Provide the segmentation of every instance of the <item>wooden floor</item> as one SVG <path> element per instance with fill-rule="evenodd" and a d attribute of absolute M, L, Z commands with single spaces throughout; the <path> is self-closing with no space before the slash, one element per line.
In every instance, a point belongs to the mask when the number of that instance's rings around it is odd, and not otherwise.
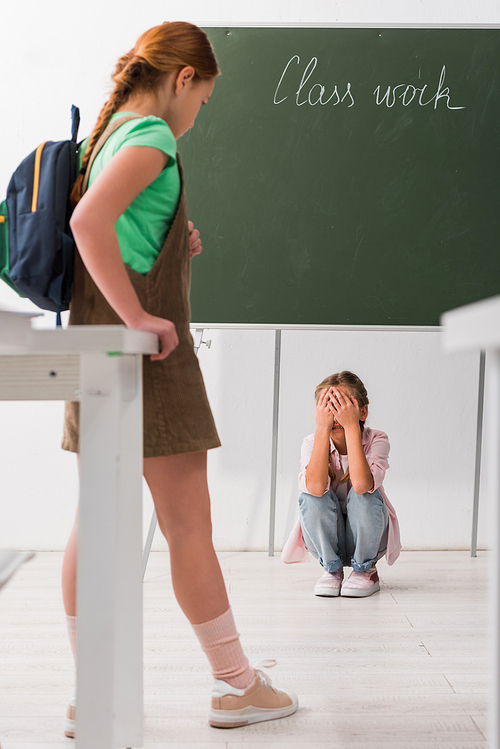
<path fill-rule="evenodd" d="M 168 553 L 152 553 L 145 582 L 145 748 L 254 749 L 272 748 L 329 749 L 486 749 L 486 714 L 488 697 L 487 556 L 483 551 L 473 560 L 467 552 L 404 552 L 393 568 L 380 561 L 381 592 L 365 600 L 316 598 L 311 591 L 320 571 L 318 563 L 286 565 L 264 553 L 221 553 L 220 557 L 242 640 L 252 664 L 264 658 L 276 658 L 279 664 L 269 673 L 275 684 L 292 687 L 299 695 L 300 709 L 293 717 L 243 728 L 221 730 L 208 727 L 207 712 L 211 679 L 203 656 L 171 593 Z M 75 745 L 63 736 L 63 720 L 68 692 L 73 683 L 72 661 L 66 639 L 59 589 L 61 553 L 39 553 L 33 561 L 25 565 L 0 594 L 0 740 L 2 749 L 56 749 Z"/>

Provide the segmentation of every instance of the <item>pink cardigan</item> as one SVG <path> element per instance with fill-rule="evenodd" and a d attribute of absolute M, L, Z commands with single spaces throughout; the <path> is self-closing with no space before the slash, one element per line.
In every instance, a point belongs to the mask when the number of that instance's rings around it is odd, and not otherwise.
<path fill-rule="evenodd" d="M 387 435 L 383 432 L 366 427 L 363 433 L 362 442 L 367 461 L 374 479 L 374 487 L 371 492 L 378 490 L 382 496 L 387 507 L 389 516 L 388 541 L 386 556 L 387 563 L 392 566 L 399 555 L 401 548 L 399 526 L 395 511 L 388 499 L 382 485 L 386 470 L 389 466 L 388 459 L 390 446 Z M 309 555 L 302 534 L 300 516 L 286 542 L 281 555 L 281 560 L 285 563 L 309 562 Z M 314 434 L 306 437 L 303 442 L 301 454 L 301 471 L 299 475 L 299 492 L 307 492 L 306 479 L 306 469 L 311 456 L 314 442 Z M 337 476 L 341 476 L 343 472 L 339 454 L 332 440 L 330 440 L 330 449 L 331 457 Z M 331 488 L 335 491 L 338 485 L 337 479 L 331 487 L 331 480 L 328 476 L 328 481 L 324 494 Z"/>

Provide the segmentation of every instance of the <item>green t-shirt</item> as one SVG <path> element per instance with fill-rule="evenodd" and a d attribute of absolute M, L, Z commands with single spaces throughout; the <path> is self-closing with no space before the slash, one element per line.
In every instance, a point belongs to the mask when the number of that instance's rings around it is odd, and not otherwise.
<path fill-rule="evenodd" d="M 176 142 L 171 130 L 165 121 L 153 115 L 125 122 L 109 138 L 97 156 L 91 170 L 89 186 L 118 150 L 123 147 L 136 146 L 154 147 L 164 152 L 170 157 L 166 166 L 159 176 L 139 194 L 117 221 L 115 226 L 124 263 L 143 275 L 149 272 L 160 252 L 174 218 L 180 195 L 180 178 L 176 158 Z M 121 112 L 112 116 L 111 121 L 126 113 Z"/>

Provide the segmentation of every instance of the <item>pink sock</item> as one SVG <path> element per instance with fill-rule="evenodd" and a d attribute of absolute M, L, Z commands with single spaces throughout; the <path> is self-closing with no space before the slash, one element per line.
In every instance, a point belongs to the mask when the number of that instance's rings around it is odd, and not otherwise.
<path fill-rule="evenodd" d="M 201 645 L 202 649 L 207 654 L 214 678 L 225 681 L 232 686 L 239 689 L 246 689 L 254 679 L 255 674 L 242 650 L 231 609 L 229 608 L 225 613 L 210 621 L 198 624 L 192 624 L 193 629 Z"/>
<path fill-rule="evenodd" d="M 75 666 L 76 668 L 76 616 L 72 616 L 66 615 L 67 628 L 68 632 L 69 640 L 74 660 Z"/>

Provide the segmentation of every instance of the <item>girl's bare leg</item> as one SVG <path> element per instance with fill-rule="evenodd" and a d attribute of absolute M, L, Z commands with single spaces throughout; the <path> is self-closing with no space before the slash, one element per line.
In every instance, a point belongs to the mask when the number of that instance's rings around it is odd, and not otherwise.
<path fill-rule="evenodd" d="M 144 474 L 152 492 L 159 524 L 169 544 L 172 580 L 175 595 L 183 611 L 193 626 L 200 643 L 210 662 L 214 676 L 227 681 L 236 688 L 246 688 L 254 678 L 254 672 L 243 652 L 230 608 L 220 567 L 213 547 L 209 497 L 206 474 L 206 453 L 202 452 L 168 457 L 151 458 L 144 461 Z M 63 565 L 63 595 L 71 647 L 76 661 L 76 567 L 78 515 L 66 549 Z"/>
<path fill-rule="evenodd" d="M 77 511 L 73 528 L 69 537 L 63 560 L 62 573 L 62 585 L 63 601 L 66 614 L 73 617 L 76 615 L 76 572 L 77 550 L 78 520 L 78 511 Z"/>
<path fill-rule="evenodd" d="M 210 502 L 206 474 L 206 453 L 200 452 L 166 457 L 144 459 L 144 474 L 152 493 L 160 527 L 169 545 L 174 592 L 184 613 L 192 623 L 204 622 L 215 618 L 230 608 L 224 582 L 212 542 L 212 529 L 210 513 Z M 67 615 L 76 616 L 76 572 L 78 517 L 77 513 L 64 555 L 62 571 L 62 583 L 64 607 Z"/>
<path fill-rule="evenodd" d="M 149 458 L 144 460 L 144 475 L 152 493 L 159 525 L 169 545 L 172 581 L 175 595 L 184 613 L 192 624 L 206 622 L 220 616 L 230 608 L 222 574 L 213 546 L 209 496 L 206 471 L 207 460 L 206 451 L 165 457 Z"/>

